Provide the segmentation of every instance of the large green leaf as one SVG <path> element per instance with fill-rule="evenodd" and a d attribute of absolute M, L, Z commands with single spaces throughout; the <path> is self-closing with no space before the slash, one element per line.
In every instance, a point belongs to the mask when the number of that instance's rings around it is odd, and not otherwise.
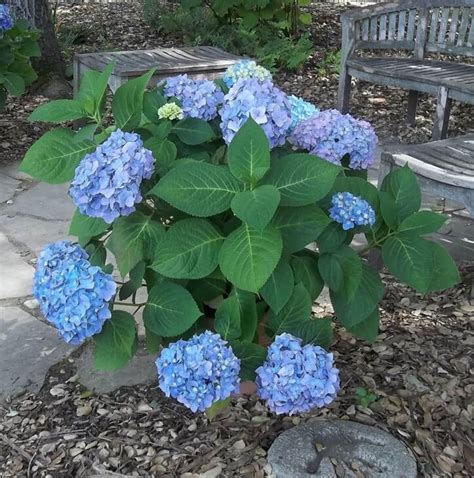
<path fill-rule="evenodd" d="M 444 224 L 447 218 L 441 214 L 430 211 L 419 211 L 409 216 L 404 220 L 403 220 L 398 229 L 398 232 L 403 232 L 418 235 L 428 234 L 436 231 Z"/>
<path fill-rule="evenodd" d="M 254 339 L 257 331 L 258 321 L 256 303 L 256 296 L 252 293 L 241 289 L 233 288 L 230 297 L 235 297 L 240 311 L 240 317 L 241 335 L 240 340 L 243 341 L 252 342 Z"/>
<path fill-rule="evenodd" d="M 51 130 L 46 133 L 30 147 L 20 165 L 19 170 L 47 183 L 56 184 L 63 183 L 72 180 L 76 168 L 85 155 L 93 150 L 97 147 L 89 140 L 75 141 L 75 136 L 73 132 L 67 129 L 58 128 Z"/>
<path fill-rule="evenodd" d="M 241 289 L 257 293 L 269 278 L 279 261 L 282 253 L 282 242 L 280 232 L 275 228 L 270 226 L 262 230 L 242 224 L 239 228 L 232 232 L 225 240 L 220 252 L 219 262 L 221 270 L 225 277 L 237 287 Z"/>
<path fill-rule="evenodd" d="M 40 106 L 30 115 L 29 120 L 32 121 L 38 121 L 54 123 L 59 123 L 67 121 L 71 121 L 83 118 L 87 116 L 87 114 L 80 102 L 75 100 L 62 99 L 64 100 L 55 100 Z"/>
<path fill-rule="evenodd" d="M 154 123 L 158 123 L 160 120 L 158 113 L 158 109 L 166 103 L 166 99 L 158 91 L 155 90 L 151 91 L 147 91 L 144 93 L 143 108 L 143 113 L 147 119 Z"/>
<path fill-rule="evenodd" d="M 228 162 L 230 170 L 235 177 L 247 183 L 254 184 L 265 175 L 270 167 L 270 154 L 269 143 L 265 133 L 261 127 L 250 117 L 239 130 L 228 147 Z"/>
<path fill-rule="evenodd" d="M 164 337 L 175 337 L 187 331 L 197 320 L 202 314 L 196 304 L 191 294 L 182 286 L 175 283 L 165 281 L 155 286 L 150 290 L 147 303 L 143 313 L 143 318 L 145 327 L 157 335 Z"/>
<path fill-rule="evenodd" d="M 119 218 L 115 221 L 110 239 L 107 246 L 115 255 L 120 273 L 124 277 L 140 260 L 151 260 L 155 258 L 153 252 L 157 250 L 158 245 L 165 234 L 165 229 L 161 223 L 151 217 L 137 211 L 129 216 Z"/>
<path fill-rule="evenodd" d="M 276 159 L 272 164 L 271 168 L 265 178 L 265 183 L 274 185 L 280 191 L 281 197 L 281 205 L 294 207 L 309 205 L 323 198 L 331 189 L 337 176 L 342 171 L 340 167 L 309 154 L 293 154 Z"/>
<path fill-rule="evenodd" d="M 302 339 L 305 344 L 309 343 L 317 345 L 327 349 L 330 347 L 332 340 L 332 328 L 331 324 L 332 322 L 331 318 L 320 318 L 316 319 L 312 319 L 302 322 L 291 331 L 293 335 Z"/>
<path fill-rule="evenodd" d="M 356 337 L 367 341 L 372 342 L 376 339 L 379 331 L 380 313 L 377 306 L 373 311 L 367 318 L 348 329 L 349 332 Z"/>
<path fill-rule="evenodd" d="M 343 230 L 341 224 L 331 221 L 324 230 L 319 236 L 317 240 L 318 246 L 320 253 L 329 252 L 333 252 L 340 248 L 341 245 L 344 244 L 348 237 L 348 232 Z"/>
<path fill-rule="evenodd" d="M 306 207 L 294 208 L 287 207 L 278 209 L 273 220 L 273 225 L 281 231 L 284 247 L 287 252 L 296 252 L 303 249 L 310 243 L 315 241 L 328 225 L 330 221 L 328 217 L 320 208 L 315 205 L 305 206 Z"/>
<path fill-rule="evenodd" d="M 195 118 L 188 118 L 178 122 L 173 128 L 173 131 L 184 144 L 191 145 L 198 145 L 206 142 L 214 138 L 215 134 L 211 126 L 206 121 Z"/>
<path fill-rule="evenodd" d="M 433 267 L 431 279 L 428 288 L 428 292 L 432 292 L 449 288 L 459 283 L 460 277 L 458 269 L 455 263 L 444 247 L 431 241 L 429 242 L 432 253 Z"/>
<path fill-rule="evenodd" d="M 155 70 L 154 68 L 142 76 L 133 79 L 120 86 L 115 93 L 112 102 L 112 111 L 115 121 L 117 127 L 125 131 L 129 131 L 138 127 L 142 119 L 143 107 L 143 98 L 145 90 Z"/>
<path fill-rule="evenodd" d="M 176 222 L 166 233 L 157 246 L 157 251 L 154 263 L 151 267 L 164 276 L 179 279 L 198 279 L 208 276 L 218 266 L 219 252 L 224 238 L 209 221 L 204 219 L 190 218 Z"/>
<path fill-rule="evenodd" d="M 301 282 L 309 293 L 313 301 L 319 296 L 324 286 L 324 282 L 319 273 L 317 258 L 309 255 L 300 255 L 292 257 L 291 264 L 294 274 L 294 279 L 296 283 Z"/>
<path fill-rule="evenodd" d="M 223 212 L 228 209 L 234 196 L 239 190 L 239 184 L 230 172 L 227 166 L 219 166 L 191 161 L 176 166 L 164 176 L 150 192 L 159 197 L 178 209 L 195 216 L 204 217 L 211 216 Z"/>
<path fill-rule="evenodd" d="M 129 360 L 133 357 L 137 347 L 137 333 L 134 319 L 132 315 L 124 311 L 114 310 L 111 318 L 105 321 L 102 331 L 98 334 L 94 335 L 95 348 L 94 353 L 94 364 L 97 369 L 113 371 L 125 366 Z"/>
<path fill-rule="evenodd" d="M 377 306 L 384 294 L 384 287 L 380 278 L 377 272 L 366 264 L 362 264 L 362 277 L 355 293 L 352 298 L 348 298 L 344 293 L 332 291 L 330 293 L 333 306 L 336 314 L 341 323 L 348 329 L 350 329 L 367 318 Z"/>
<path fill-rule="evenodd" d="M 320 256 L 318 263 L 319 271 L 325 282 L 331 290 L 339 292 L 349 299 L 353 297 L 360 283 L 362 275 L 362 263 L 356 252 L 347 246 L 341 246 L 338 250 L 331 253 L 325 253 Z"/>
<path fill-rule="evenodd" d="M 312 301 L 310 295 L 301 283 L 298 283 L 294 288 L 293 293 L 289 300 L 281 310 L 280 312 L 276 313 L 271 310 L 269 316 L 267 324 L 274 336 L 278 335 L 284 332 L 293 333 L 303 323 L 310 320 L 312 305 Z"/>
<path fill-rule="evenodd" d="M 294 277 L 293 272 L 289 264 L 284 261 L 280 261 L 270 277 L 260 291 L 262 297 L 275 313 L 278 313 L 288 301 L 292 294 L 294 287 Z"/>
<path fill-rule="evenodd" d="M 153 137 L 144 142 L 144 146 L 152 152 L 155 159 L 155 168 L 159 174 L 163 176 L 171 169 L 175 162 L 177 155 L 177 150 L 175 144 L 170 141 L 166 139 L 160 139 Z"/>
<path fill-rule="evenodd" d="M 12 96 L 21 96 L 25 91 L 25 81 L 21 75 L 13 72 L 6 71 L 4 72 L 0 72 L 0 82 Z"/>
<path fill-rule="evenodd" d="M 381 187 L 381 191 L 388 193 L 395 203 L 399 223 L 412 214 L 418 211 L 421 205 L 421 191 L 418 182 L 414 173 L 410 170 L 408 166 L 403 167 L 395 170 L 385 177 Z"/>
<path fill-rule="evenodd" d="M 226 281 L 222 276 L 222 279 L 214 277 L 211 273 L 211 275 L 202 279 L 188 281 L 187 288 L 191 293 L 196 300 L 200 302 L 209 302 L 218 297 L 222 295 L 226 292 Z"/>
<path fill-rule="evenodd" d="M 215 313 L 215 321 L 214 323 L 215 329 L 224 339 L 229 340 L 238 339 L 241 334 L 241 322 L 239 302 L 236 296 L 231 296 L 221 302 Z"/>
<path fill-rule="evenodd" d="M 255 371 L 258 367 L 262 365 L 266 358 L 267 354 L 267 349 L 260 345 L 254 343 L 237 341 L 232 341 L 230 344 L 234 354 L 241 360 L 240 376 L 243 381 L 254 381 L 256 376 Z"/>
<path fill-rule="evenodd" d="M 250 226 L 262 229 L 266 227 L 273 217 L 280 201 L 280 193 L 274 186 L 268 185 L 263 185 L 254 189 L 246 191 L 240 192 L 236 194 L 231 203 L 232 210 L 237 217 Z"/>
<path fill-rule="evenodd" d="M 79 209 L 76 210 L 73 216 L 69 230 L 69 235 L 74 235 L 80 237 L 92 237 L 100 234 L 106 231 L 109 226 L 102 218 L 97 218 L 86 216 L 80 213 Z"/>

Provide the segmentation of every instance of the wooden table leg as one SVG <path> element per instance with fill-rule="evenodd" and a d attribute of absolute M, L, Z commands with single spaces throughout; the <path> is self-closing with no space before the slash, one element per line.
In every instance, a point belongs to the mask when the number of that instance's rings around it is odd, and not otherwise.
<path fill-rule="evenodd" d="M 447 135 L 448 126 L 449 120 L 452 101 L 449 97 L 449 90 L 445 87 L 440 87 L 438 91 L 438 96 L 436 109 L 436 113 L 434 121 L 434 126 L 433 131 L 432 140 L 436 140 L 445 139 Z"/>

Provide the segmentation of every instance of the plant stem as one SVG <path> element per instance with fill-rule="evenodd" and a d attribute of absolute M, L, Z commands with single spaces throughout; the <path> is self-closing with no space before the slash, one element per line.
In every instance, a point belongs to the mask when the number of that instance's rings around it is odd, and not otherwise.
<path fill-rule="evenodd" d="M 113 303 L 116 305 L 120 305 L 125 306 L 134 307 L 138 306 L 138 308 L 145 306 L 147 304 L 146 302 L 144 303 L 136 304 L 124 302 L 119 302 L 117 301 Z"/>

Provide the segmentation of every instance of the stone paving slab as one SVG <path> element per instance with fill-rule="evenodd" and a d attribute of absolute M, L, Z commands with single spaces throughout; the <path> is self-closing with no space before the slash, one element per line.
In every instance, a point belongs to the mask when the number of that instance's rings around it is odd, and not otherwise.
<path fill-rule="evenodd" d="M 12 197 L 13 197 L 17 189 L 20 185 L 20 181 L 19 181 L 4 174 L 0 173 L 0 203 L 4 203 Z"/>
<path fill-rule="evenodd" d="M 25 390 L 36 393 L 42 387 L 46 374 L 50 367 L 59 362 L 71 352 L 73 348 L 60 339 L 55 329 L 36 319 L 17 307 L 0 307 L 0 401 L 6 398 L 17 394 Z"/>
<path fill-rule="evenodd" d="M 0 233 L 0 299 L 9 299 L 31 295 L 32 291 L 34 268 L 26 263 L 16 251 L 14 247 L 8 240 L 5 234 Z"/>

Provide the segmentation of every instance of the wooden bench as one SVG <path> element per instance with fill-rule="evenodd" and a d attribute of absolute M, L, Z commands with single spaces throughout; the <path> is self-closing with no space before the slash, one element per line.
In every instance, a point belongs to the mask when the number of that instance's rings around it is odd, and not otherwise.
<path fill-rule="evenodd" d="M 352 77 L 378 84 L 403 88 L 410 90 L 408 101 L 408 123 L 414 124 L 419 92 L 437 95 L 437 107 L 433 133 L 434 140 L 446 137 L 452 99 L 474 105 L 474 66 L 460 62 L 438 61 L 425 58 L 425 53 L 440 53 L 474 58 L 474 0 L 403 0 L 349 11 L 341 15 L 342 27 L 342 64 L 339 87 L 338 107 L 343 113 L 348 110 Z M 412 57 L 367 57 L 357 56 L 356 52 L 366 49 L 399 49 L 413 51 Z"/>
<path fill-rule="evenodd" d="M 146 50 L 76 54 L 74 58 L 74 94 L 79 90 L 82 75 L 88 70 L 102 71 L 106 65 L 113 61 L 117 62 L 108 84 L 113 92 L 122 84 L 133 78 L 143 74 L 153 68 L 157 68 L 151 82 L 171 76 L 186 73 L 195 78 L 203 77 L 213 79 L 221 77 L 229 66 L 241 60 L 241 57 L 231 54 L 214 47 L 202 46 L 203 47 L 179 48 L 173 48 Z"/>
<path fill-rule="evenodd" d="M 398 146 L 394 150 L 382 152 L 379 174 L 379 185 L 387 174 L 393 169 L 407 164 L 417 176 L 423 190 L 435 196 L 447 198 L 464 205 L 474 218 L 474 133 L 464 136 L 417 145 L 410 145 Z"/>

